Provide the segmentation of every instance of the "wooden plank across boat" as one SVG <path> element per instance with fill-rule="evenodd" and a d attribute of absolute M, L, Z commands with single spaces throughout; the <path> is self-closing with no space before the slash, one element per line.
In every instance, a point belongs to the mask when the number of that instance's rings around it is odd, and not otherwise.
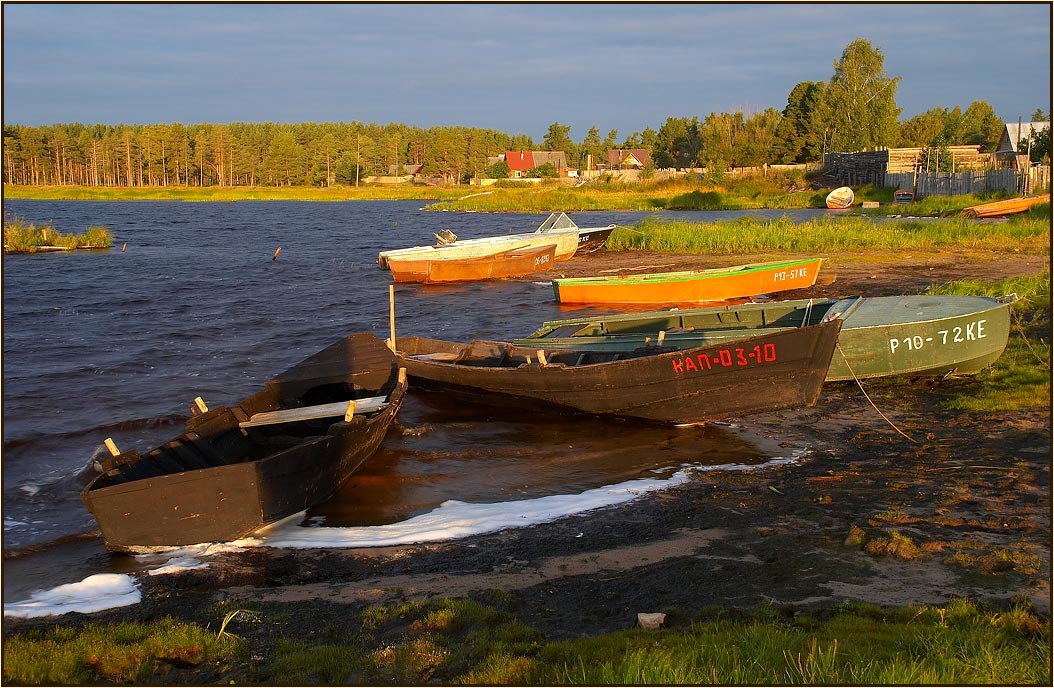
<path fill-rule="evenodd" d="M 267 382 L 262 390 L 230 406 L 218 406 L 188 420 L 183 434 L 144 454 L 129 450 L 104 461 L 103 472 L 82 491 L 82 499 L 97 521 L 108 548 L 121 551 L 232 540 L 324 501 L 376 451 L 400 407 L 408 383 L 391 350 L 372 334 L 350 334 Z"/>
<path fill-rule="evenodd" d="M 902 296 L 796 300 L 579 318 L 548 322 L 527 337 L 514 340 L 514 344 L 524 347 L 616 352 L 656 345 L 681 349 L 734 342 L 766 332 L 773 332 L 815 324 L 837 312 L 844 321 L 826 380 L 835 381 L 890 376 L 937 376 L 974 374 L 995 362 L 1005 349 L 1009 334 L 1011 304 L 1018 299 L 1013 294 L 997 298 L 966 296 Z"/>
<path fill-rule="evenodd" d="M 541 347 L 518 347 L 505 342 L 476 341 L 466 344 L 409 336 L 398 341 L 397 354 L 400 365 L 406 368 L 412 385 L 444 392 L 479 403 L 549 410 L 568 410 L 676 423 L 697 423 L 814 404 L 830 364 L 841 320 L 833 317 L 820 324 L 778 332 L 769 332 L 737 342 L 679 350 L 640 349 L 621 352 L 553 351 Z"/>
<path fill-rule="evenodd" d="M 573 257 L 582 244 L 595 247 L 596 241 L 606 241 L 605 230 L 609 236 L 615 228 L 614 224 L 603 227 L 589 228 L 580 228 L 562 213 L 554 213 L 533 232 L 509 235 L 484 237 L 473 239 L 461 239 L 445 237 L 439 246 L 420 246 L 388 250 L 379 252 L 377 262 L 380 267 L 387 269 L 391 259 L 461 260 L 480 257 L 519 248 L 555 245 L 555 261 L 566 261 Z"/>
<path fill-rule="evenodd" d="M 966 207 L 962 212 L 969 217 L 981 218 L 998 217 L 1024 212 L 1028 210 L 1034 205 L 1050 202 L 1050 193 L 1041 195 L 1028 196 Z"/>
<path fill-rule="evenodd" d="M 473 258 L 438 260 L 427 258 L 408 258 L 392 256 L 387 260 L 394 282 L 443 283 L 516 277 L 551 269 L 555 259 L 555 243 L 533 247 L 527 246 Z"/>
<path fill-rule="evenodd" d="M 826 198 L 826 205 L 828 209 L 836 209 L 838 210 L 850 208 L 855 200 L 855 195 L 853 191 L 850 187 L 839 187 L 830 192 Z"/>
<path fill-rule="evenodd" d="M 822 264 L 822 258 L 805 259 L 751 264 L 697 271 L 686 271 L 632 275 L 553 279 L 552 284 L 557 301 L 568 304 L 589 304 L 604 303 L 627 304 L 692 304 L 714 302 L 809 287 L 814 284 Z"/>

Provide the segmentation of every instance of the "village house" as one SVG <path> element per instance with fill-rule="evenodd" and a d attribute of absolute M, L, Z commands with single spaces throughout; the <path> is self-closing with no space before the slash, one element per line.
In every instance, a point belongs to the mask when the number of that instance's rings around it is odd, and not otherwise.
<path fill-rule="evenodd" d="M 607 160 L 607 169 L 612 170 L 641 170 L 648 166 L 651 162 L 651 150 L 644 148 L 638 148 L 636 149 L 613 149 L 608 151 Z"/>
<path fill-rule="evenodd" d="M 999 142 L 994 153 L 998 160 L 1009 163 L 1013 167 L 1023 166 L 1027 164 L 1028 147 L 1027 142 L 1031 139 L 1033 132 L 1043 132 L 1049 128 L 1050 122 L 1041 122 L 1013 123 L 1007 122 Z M 1020 146 L 1022 141 L 1026 142 L 1024 147 Z"/>
<path fill-rule="evenodd" d="M 527 178 L 528 172 L 547 163 L 551 164 L 561 176 L 567 176 L 568 166 L 565 153 L 561 151 L 506 151 L 504 159 L 510 170 L 510 177 L 514 179 Z"/>

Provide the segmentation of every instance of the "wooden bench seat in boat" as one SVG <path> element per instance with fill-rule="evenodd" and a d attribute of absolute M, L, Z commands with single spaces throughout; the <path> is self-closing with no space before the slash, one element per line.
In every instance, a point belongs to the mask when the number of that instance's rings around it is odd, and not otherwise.
<path fill-rule="evenodd" d="M 239 423 L 239 427 L 246 428 L 268 425 L 342 416 L 346 414 L 350 401 L 355 401 L 355 413 L 366 413 L 380 410 L 388 406 L 387 397 L 383 396 L 337 402 L 312 406 L 257 413 L 253 415 L 247 420 Z"/>

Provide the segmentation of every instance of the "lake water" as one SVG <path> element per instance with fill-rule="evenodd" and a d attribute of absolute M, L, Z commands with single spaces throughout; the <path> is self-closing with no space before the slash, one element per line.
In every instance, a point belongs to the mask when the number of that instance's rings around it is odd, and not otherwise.
<path fill-rule="evenodd" d="M 257 390 L 264 381 L 351 331 L 367 331 L 387 337 L 389 273 L 376 267 L 380 250 L 432 243 L 434 232 L 451 228 L 460 238 L 533 231 L 548 214 L 447 213 L 422 210 L 420 201 L 311 203 L 295 202 L 237 202 L 232 203 L 4 201 L 4 213 L 36 224 L 51 221 L 63 233 L 80 233 L 93 224 L 109 227 L 115 241 L 108 251 L 3 256 L 3 500 L 5 553 L 45 549 L 63 537 L 96 530 L 79 497 L 108 436 L 123 450 L 145 451 L 179 433 L 196 396 L 213 405 L 234 402 Z M 390 523 L 429 511 L 447 499 L 494 502 L 576 492 L 690 464 L 753 463 L 768 459 L 764 451 L 720 426 L 686 429 L 578 418 L 532 418 L 495 409 L 457 405 L 442 397 L 412 394 L 379 453 L 328 502 L 309 512 L 310 525 L 322 527 Z M 475 338 L 506 339 L 531 333 L 542 321 L 566 317 L 547 282 L 497 281 L 438 287 L 399 284 L 396 288 L 397 335 L 415 334 L 459 341 Z M 633 225 L 650 212 L 569 213 L 580 226 Z M 710 220 L 756 214 L 807 219 L 825 211 L 662 213 L 666 216 Z"/>

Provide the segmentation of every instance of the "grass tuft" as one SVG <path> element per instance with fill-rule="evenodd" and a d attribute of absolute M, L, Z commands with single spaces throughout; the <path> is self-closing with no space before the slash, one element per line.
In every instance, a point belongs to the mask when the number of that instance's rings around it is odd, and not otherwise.
<path fill-rule="evenodd" d="M 109 248 L 112 244 L 112 238 L 108 229 L 100 226 L 92 226 L 83 234 L 61 234 L 51 223 L 39 226 L 17 218 L 5 219 L 3 228 L 4 250 L 11 253 L 33 253 L 44 248 L 55 247 L 66 250 L 72 250 L 80 248 Z"/>

